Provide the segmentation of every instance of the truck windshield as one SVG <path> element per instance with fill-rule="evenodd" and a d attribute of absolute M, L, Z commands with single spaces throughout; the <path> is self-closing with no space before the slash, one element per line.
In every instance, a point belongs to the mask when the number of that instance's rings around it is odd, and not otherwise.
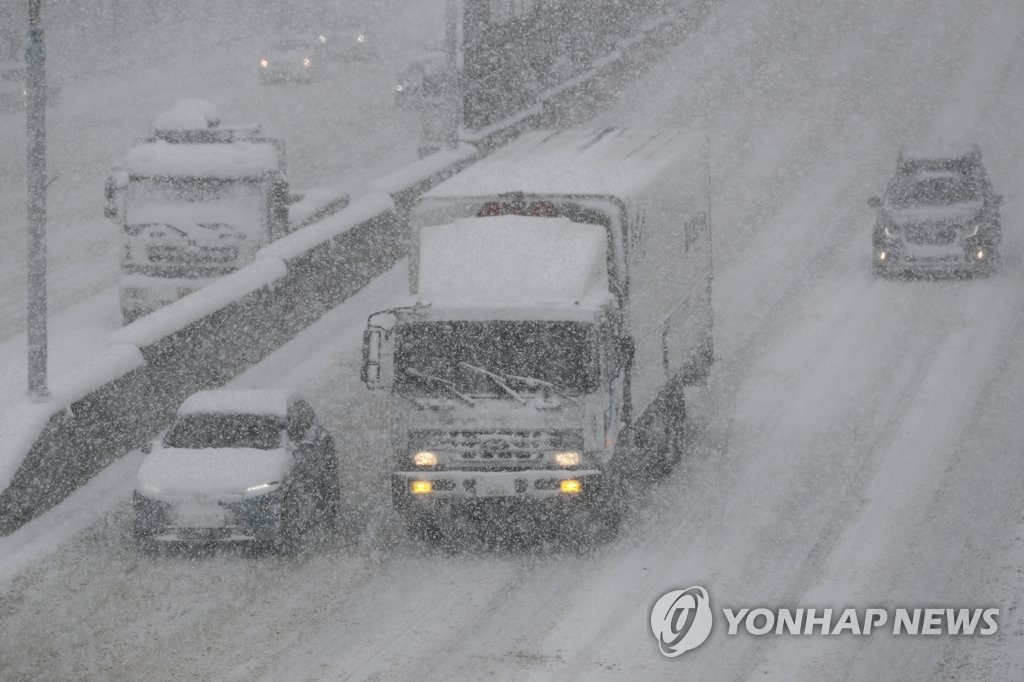
<path fill-rule="evenodd" d="M 239 414 L 192 414 L 178 417 L 167 432 L 164 441 L 165 447 L 194 449 L 213 448 L 238 448 L 273 449 L 281 447 L 283 421 L 275 416 Z"/>
<path fill-rule="evenodd" d="M 216 224 L 244 234 L 258 235 L 260 230 L 260 218 L 264 204 L 261 183 L 245 179 L 199 178 L 133 178 L 129 184 L 126 200 L 126 221 L 128 225 L 155 223 L 165 223 L 189 232 L 189 226 Z"/>
<path fill-rule="evenodd" d="M 592 392 L 598 383 L 598 366 L 594 326 L 588 323 L 559 321 L 450 321 L 446 322 L 419 322 L 402 325 L 396 330 L 395 363 L 396 390 L 409 395 L 439 397 L 451 397 L 451 386 L 468 396 L 496 396 L 508 398 L 510 393 L 480 369 L 501 377 L 530 377 L 538 390 L 547 381 L 555 390 L 571 395 Z M 521 381 L 516 384 L 516 391 L 529 393 L 531 387 Z M 447 387 L 441 384 L 439 378 L 451 383 Z M 423 380 L 424 375 L 432 377 L 431 381 Z"/>

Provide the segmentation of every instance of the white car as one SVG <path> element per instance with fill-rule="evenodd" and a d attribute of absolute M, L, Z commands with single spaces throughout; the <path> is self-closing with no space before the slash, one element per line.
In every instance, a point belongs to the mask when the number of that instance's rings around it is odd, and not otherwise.
<path fill-rule="evenodd" d="M 183 403 L 171 425 L 157 440 L 142 448 L 145 455 L 138 473 L 134 495 L 134 537 L 140 551 L 152 551 L 163 544 L 247 542 L 286 553 L 296 551 L 305 532 L 319 525 L 331 529 L 337 521 L 340 493 L 337 462 L 332 439 L 317 418 L 311 404 L 294 390 L 227 390 L 197 392 Z"/>

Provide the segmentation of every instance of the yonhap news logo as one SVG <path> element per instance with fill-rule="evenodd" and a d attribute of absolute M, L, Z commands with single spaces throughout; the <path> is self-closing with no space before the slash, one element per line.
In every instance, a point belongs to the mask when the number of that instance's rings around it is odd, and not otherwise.
<path fill-rule="evenodd" d="M 938 607 L 934 608 L 785 608 L 745 607 L 721 609 L 727 636 L 736 636 L 742 632 L 754 636 L 783 635 L 869 636 L 881 633 L 894 636 L 990 636 L 998 633 L 999 608 Z M 698 585 L 686 589 L 668 591 L 656 601 L 650 612 L 650 628 L 664 656 L 674 658 L 703 644 L 710 635 L 714 619 L 707 590 Z"/>
<path fill-rule="evenodd" d="M 658 640 L 661 653 L 668 657 L 676 657 L 702 644 L 710 634 L 713 620 L 708 593 L 703 587 L 695 586 L 682 590 L 669 591 L 657 601 L 651 611 L 650 624 L 653 633 Z"/>

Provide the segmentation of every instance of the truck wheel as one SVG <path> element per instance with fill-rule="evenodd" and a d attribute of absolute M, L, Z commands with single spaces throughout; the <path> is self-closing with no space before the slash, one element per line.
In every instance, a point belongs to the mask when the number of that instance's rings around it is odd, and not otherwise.
<path fill-rule="evenodd" d="M 427 513 L 404 513 L 403 518 L 406 529 L 410 536 L 416 541 L 432 545 L 440 545 L 443 535 L 437 520 Z"/>

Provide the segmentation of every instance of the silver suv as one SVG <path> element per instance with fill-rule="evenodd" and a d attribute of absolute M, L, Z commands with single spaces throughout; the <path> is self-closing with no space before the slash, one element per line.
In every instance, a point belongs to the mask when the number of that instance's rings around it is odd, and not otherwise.
<path fill-rule="evenodd" d="M 1001 236 L 1000 207 L 1003 197 L 993 191 L 992 184 L 983 164 L 980 149 L 974 144 L 960 150 L 921 154 L 900 153 L 895 172 L 883 196 L 869 198 L 868 203 L 877 213 L 872 235 L 873 269 L 876 276 L 903 273 L 932 275 L 989 274 L 997 259 Z"/>

